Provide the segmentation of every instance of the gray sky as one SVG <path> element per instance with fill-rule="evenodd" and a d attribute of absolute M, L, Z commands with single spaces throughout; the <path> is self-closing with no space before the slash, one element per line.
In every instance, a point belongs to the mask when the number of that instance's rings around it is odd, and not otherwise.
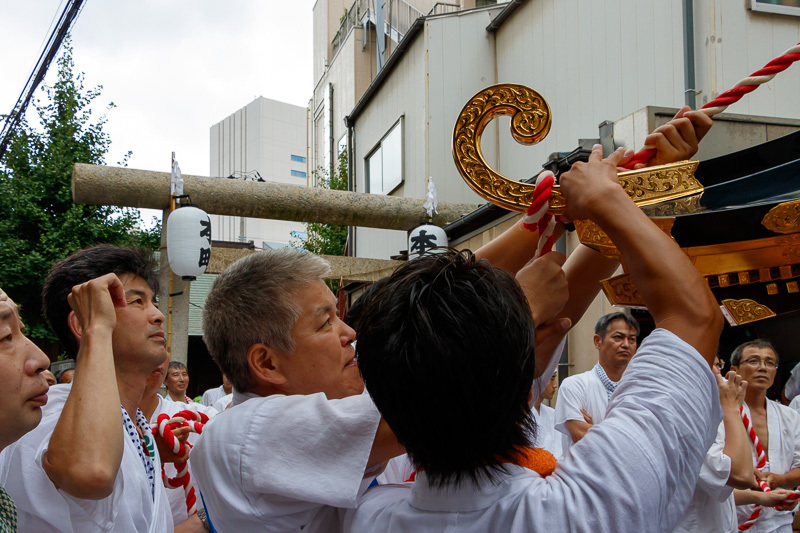
<path fill-rule="evenodd" d="M 175 151 L 183 174 L 209 175 L 209 127 L 260 96 L 306 107 L 312 94 L 312 11 L 314 0 L 85 0 L 83 9 L 71 31 L 76 72 L 85 72 L 85 88 L 103 85 L 96 112 L 101 112 L 110 101 L 118 106 L 108 112 L 106 130 L 113 142 L 106 160 L 112 166 L 129 150 L 133 151 L 128 167 L 169 172 L 171 151 Z M 59 0 L 0 0 L 0 51 L 0 115 L 10 112 L 39 56 L 52 24 L 65 6 Z M 53 83 L 57 67 L 54 60 L 44 83 Z M 43 98 L 40 88 L 34 96 Z"/>

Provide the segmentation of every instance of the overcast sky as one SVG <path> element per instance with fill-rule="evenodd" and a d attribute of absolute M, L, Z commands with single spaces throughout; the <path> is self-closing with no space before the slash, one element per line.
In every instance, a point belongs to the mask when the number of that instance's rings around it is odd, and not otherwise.
<path fill-rule="evenodd" d="M 81 13 L 71 30 L 76 72 L 85 72 L 85 88 L 103 85 L 98 112 L 111 101 L 118 106 L 108 112 L 106 130 L 113 142 L 106 163 L 113 165 L 129 150 L 133 151 L 128 167 L 169 172 L 171 151 L 175 151 L 183 174 L 209 175 L 209 128 L 259 96 L 306 107 L 313 91 L 312 68 L 312 0 L 85 0 Z M 56 0 L 0 0 L 0 51 L 0 114 L 10 113 L 65 2 Z M 58 66 L 53 61 L 45 83 L 53 83 Z M 42 98 L 41 88 L 34 95 Z"/>

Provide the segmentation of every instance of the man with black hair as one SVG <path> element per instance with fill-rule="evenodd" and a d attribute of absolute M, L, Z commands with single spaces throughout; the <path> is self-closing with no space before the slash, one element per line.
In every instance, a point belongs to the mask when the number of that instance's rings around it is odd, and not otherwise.
<path fill-rule="evenodd" d="M 75 532 L 98 531 L 133 532 L 164 532 L 172 529 L 169 506 L 161 479 L 159 454 L 148 454 L 145 441 L 152 438 L 149 424 L 138 408 L 148 375 L 166 359 L 166 349 L 163 328 L 164 315 L 158 309 L 155 299 L 158 287 L 151 253 L 141 250 L 102 245 L 80 251 L 53 266 L 45 282 L 43 296 L 45 314 L 59 339 L 76 361 L 76 371 L 73 383 L 51 397 L 38 428 L 4 451 L 0 460 L 0 481 L 6 486 L 18 505 L 20 530 Z"/>
<path fill-rule="evenodd" d="M 588 164 L 578 163 L 561 178 L 569 219 L 592 219 L 613 239 L 659 328 L 647 339 L 623 376 L 610 403 L 607 420 L 574 446 L 550 476 L 543 477 L 531 463 L 529 394 L 531 381 L 542 374 L 535 359 L 535 325 L 527 304 L 535 304 L 535 292 L 528 292 L 530 303 L 512 277 L 465 254 L 445 254 L 413 261 L 401 266 L 366 305 L 359 323 L 358 362 L 369 394 L 417 468 L 416 483 L 372 488 L 345 519 L 345 531 L 671 531 L 691 497 L 698 471 L 721 418 L 716 377 L 710 371 L 722 325 L 722 317 L 707 285 L 682 251 L 637 208 L 616 181 L 616 166 L 623 157 L 621 150 L 602 160 L 602 147 L 596 145 Z M 557 357 L 550 357 L 548 379 Z"/>
<path fill-rule="evenodd" d="M 766 454 L 766 464 L 759 468 L 756 450 L 751 446 L 752 457 L 756 478 L 767 482 L 772 491 L 764 492 L 757 490 L 735 490 L 734 495 L 739 526 L 747 521 L 755 509 L 754 504 L 762 505 L 761 515 L 749 530 L 758 533 L 777 531 L 790 531 L 793 519 L 792 511 L 798 500 L 784 502 L 789 493 L 780 489 L 794 490 L 800 483 L 800 415 L 792 409 L 766 397 L 767 390 L 773 385 L 780 360 L 777 351 L 772 343 L 761 338 L 738 345 L 731 354 L 731 369 L 737 372 L 748 383 L 743 406 L 743 414 L 747 415 Z"/>
<path fill-rule="evenodd" d="M 0 450 L 5 448 L 36 427 L 42 418 L 42 406 L 46 404 L 48 399 L 48 386 L 42 374 L 51 362 L 40 349 L 24 335 L 24 326 L 20 318 L 17 306 L 0 287 Z M 15 533 L 17 529 L 17 511 L 14 502 L 0 483 L 0 533 Z"/>
<path fill-rule="evenodd" d="M 603 316 L 596 322 L 593 340 L 595 347 L 598 351 L 598 361 L 591 370 L 564 378 L 556 407 L 555 428 L 567 437 L 562 440 L 565 450 L 583 437 L 592 425 L 601 422 L 605 415 L 609 400 L 636 350 L 638 336 L 640 331 L 638 323 L 629 315 L 623 312 L 615 312 Z"/>

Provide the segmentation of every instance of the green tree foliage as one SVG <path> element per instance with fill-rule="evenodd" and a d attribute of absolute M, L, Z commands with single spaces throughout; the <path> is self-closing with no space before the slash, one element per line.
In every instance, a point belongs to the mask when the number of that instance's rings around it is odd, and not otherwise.
<path fill-rule="evenodd" d="M 106 119 L 104 115 L 93 121 L 90 105 L 100 94 L 101 86 L 84 91 L 83 74 L 73 75 L 72 47 L 67 42 L 58 61 L 58 76 L 55 85 L 42 87 L 47 97 L 34 103 L 38 118 L 38 127 L 33 127 L 24 119 L 0 164 L 0 285 L 21 307 L 22 316 L 30 336 L 41 341 L 55 340 L 42 316 L 40 298 L 42 284 L 48 270 L 53 263 L 84 247 L 99 243 L 144 246 L 156 250 L 160 241 L 160 228 L 145 232 L 138 229 L 141 220 L 136 210 L 73 203 L 71 195 L 71 177 L 74 163 L 105 164 L 105 156 L 112 141 L 103 130 Z M 127 153 L 124 161 L 118 164 L 124 165 L 131 153 Z"/>
<path fill-rule="evenodd" d="M 307 238 L 293 241 L 291 245 L 303 248 L 317 255 L 344 255 L 347 236 L 347 226 L 318 223 L 305 223 Z M 316 187 L 334 190 L 347 190 L 348 182 L 348 167 L 347 152 L 343 150 L 339 155 L 334 174 L 330 177 L 327 170 L 320 168 L 313 172 L 318 177 Z"/>
<path fill-rule="evenodd" d="M 306 239 L 295 239 L 291 242 L 292 246 L 304 249 L 318 255 L 344 255 L 345 251 L 348 229 L 347 225 L 338 225 L 318 223 L 306 223 Z M 320 167 L 313 172 L 317 179 L 316 187 L 334 190 L 348 190 L 348 165 L 347 152 L 343 150 L 339 155 L 334 173 L 331 177 L 328 171 Z M 334 293 L 338 290 L 339 280 L 327 280 L 327 284 Z"/>

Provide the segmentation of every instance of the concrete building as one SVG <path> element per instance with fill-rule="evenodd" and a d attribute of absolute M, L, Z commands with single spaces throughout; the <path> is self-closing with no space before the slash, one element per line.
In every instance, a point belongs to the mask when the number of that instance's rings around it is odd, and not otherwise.
<path fill-rule="evenodd" d="M 471 95 L 494 83 L 520 83 L 536 89 L 549 103 L 553 121 L 550 136 L 534 147 L 518 145 L 507 132 L 508 117 L 496 118 L 484 133 L 481 147 L 490 164 L 502 174 L 521 181 L 538 173 L 550 153 L 575 149 L 579 139 L 601 139 L 639 149 L 645 136 L 685 103 L 697 108 L 800 41 L 800 10 L 793 1 L 774 9 L 759 0 L 742 3 L 707 0 L 660 1 L 610 0 L 582 3 L 575 0 L 522 0 L 466 9 L 461 5 L 439 11 L 437 6 L 396 33 L 400 40 L 386 39 L 388 52 L 380 69 L 375 61 L 374 28 L 367 22 L 348 24 L 348 16 L 363 22 L 363 1 L 350 6 L 320 0 L 315 7 L 315 78 L 313 155 L 318 160 L 341 149 L 349 149 L 351 189 L 358 191 L 424 199 L 427 176 L 435 178 L 440 201 L 480 203 L 481 199 L 466 186 L 452 162 L 451 139 L 456 117 Z M 717 125 L 697 156 L 700 160 L 763 142 L 800 127 L 800 69 L 795 65 L 715 119 Z M 387 258 L 406 249 L 406 232 L 357 228 L 352 233 L 350 252 L 360 257 Z M 610 307 L 601 298 L 570 336 L 569 373 L 584 371 L 596 360 L 596 351 L 591 344 L 592 323 Z M 508 214 L 451 240 L 451 245 L 474 249 L 515 221 L 515 215 Z M 347 11 L 338 27 L 327 14 Z M 385 24 L 387 38 L 393 30 Z M 577 243 L 567 242 L 567 252 Z"/>
<path fill-rule="evenodd" d="M 260 97 L 210 128 L 210 176 L 223 178 L 259 180 L 307 187 L 309 175 L 306 126 L 307 108 Z M 252 241 L 256 248 L 278 248 L 287 246 L 296 235 L 304 235 L 305 229 L 303 223 L 211 215 L 213 236 L 215 240 L 242 242 Z"/>

